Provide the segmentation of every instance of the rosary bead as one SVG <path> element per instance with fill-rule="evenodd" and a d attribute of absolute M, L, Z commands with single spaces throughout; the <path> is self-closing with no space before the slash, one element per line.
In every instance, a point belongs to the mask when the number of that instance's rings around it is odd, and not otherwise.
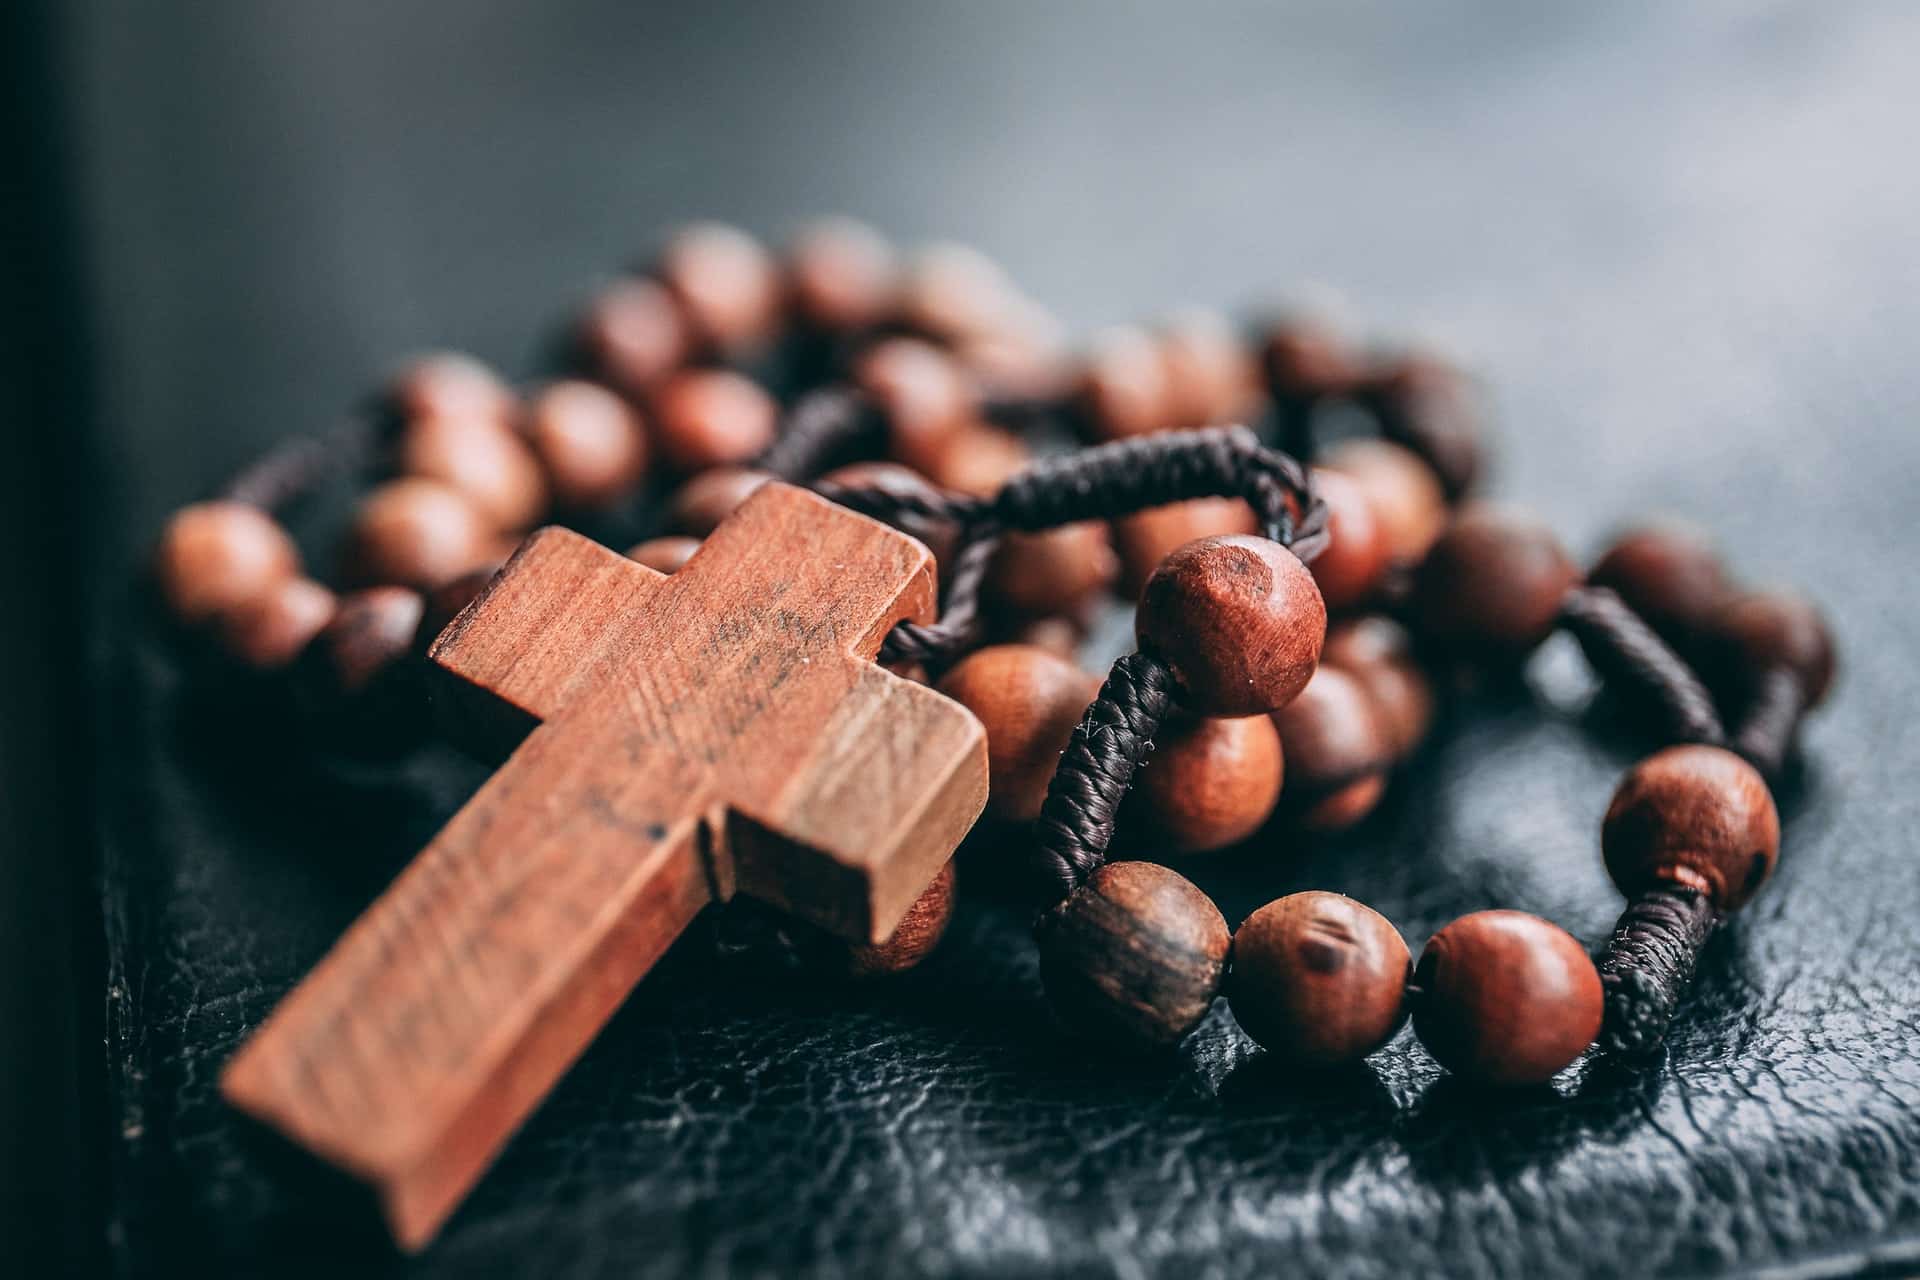
<path fill-rule="evenodd" d="M 1406 989 L 1412 966 L 1409 950 L 1394 926 L 1377 912 L 1342 895 L 1317 890 L 1285 896 L 1254 911 L 1233 934 L 1231 972 L 1225 986 L 1230 1008 L 1241 1028 L 1278 1060 L 1310 1068 L 1325 1068 L 1356 1061 L 1384 1046 L 1406 1021 Z"/>
<path fill-rule="evenodd" d="M 1029 821 L 1038 815 L 1050 780 L 1075 726 L 1099 693 L 1100 679 L 1051 652 L 1025 645 L 999 645 L 980 649 L 953 667 L 937 684 L 940 691 L 968 708 L 981 722 L 987 734 L 989 779 L 987 808 L 994 816 L 1011 821 Z"/>
<path fill-rule="evenodd" d="M 1393 757 L 1393 744 L 1383 727 L 1376 706 L 1359 681 L 1342 669 L 1323 663 L 1296 698 L 1271 716 L 1288 763 L 1289 783 L 1304 798 L 1298 821 L 1308 829 L 1337 830 L 1354 825 L 1370 813 L 1384 791 L 1387 768 Z"/>
<path fill-rule="evenodd" d="M 1186 717 L 1162 728 L 1155 741 L 1155 749 L 1135 776 L 1134 789 L 1158 833 L 1179 853 L 1203 853 L 1231 846 L 1258 831 L 1272 813 L 1281 793 L 1283 759 L 1280 738 L 1268 716 L 1232 718 Z"/>
<path fill-rule="evenodd" d="M 1439 1064 L 1465 1079 L 1495 1086 L 1541 1085 L 1587 1050 L 1600 1030 L 1603 1010 L 1603 989 L 1594 965 L 1578 941 L 1557 926 L 1536 916 L 1507 909 L 1473 913 L 1453 921 L 1430 939 L 1415 970 L 1414 1030 Z"/>
<path fill-rule="evenodd" d="M 1137 328 L 1123 327 L 1106 330 L 1092 339 L 1085 354 L 1077 398 L 1095 439 L 1115 440 L 1167 429 L 1173 422 L 1173 391 L 1170 374 L 1160 346 L 1151 335 Z"/>
<path fill-rule="evenodd" d="M 1402 446 L 1379 439 L 1351 439 L 1330 448 L 1322 460 L 1326 468 L 1350 475 L 1363 490 L 1384 536 L 1391 561 L 1415 565 L 1423 559 L 1447 523 L 1448 509 L 1438 477 L 1422 459 Z"/>
<path fill-rule="evenodd" d="M 1591 585 L 1612 589 L 1626 605 L 1663 634 L 1691 637 L 1701 633 L 1715 609 L 1733 592 L 1732 582 L 1719 555 L 1701 534 L 1687 526 L 1667 523 L 1639 527 L 1618 537 L 1599 558 L 1587 576 Z"/>
<path fill-rule="evenodd" d="M 1198 308 L 1177 313 L 1162 327 L 1159 346 L 1168 381 L 1168 406 L 1172 426 L 1195 427 L 1236 421 L 1246 416 L 1254 398 L 1257 381 L 1252 362 L 1229 321 L 1217 312 Z"/>
<path fill-rule="evenodd" d="M 1174 1046 L 1204 1018 L 1220 985 L 1232 936 L 1213 902 L 1187 879 L 1157 864 L 1131 861 L 1105 864 L 1065 901 L 1043 917 L 1036 928 L 1042 977 L 1050 1004 L 1064 1022 L 1098 1039 L 1151 1047 Z"/>
<path fill-rule="evenodd" d="M 539 463 L 527 443 L 497 416 L 419 417 L 406 422 L 398 443 L 398 469 L 402 474 L 439 481 L 463 493 L 496 528 L 507 530 L 527 529 L 545 513 L 548 500 L 548 488 Z"/>
<path fill-rule="evenodd" d="M 668 511 L 668 523 L 676 532 L 702 538 L 711 533 L 749 497 L 771 479 L 767 473 L 742 467 L 724 466 L 700 472 L 686 481 L 672 498 Z"/>
<path fill-rule="evenodd" d="M 1024 468 L 1031 459 L 1031 452 L 1020 437 L 1008 431 L 982 423 L 971 423 L 950 437 L 927 461 L 925 473 L 939 487 L 961 493 L 978 496 L 992 496 L 1012 476 Z"/>
<path fill-rule="evenodd" d="M 891 338 L 876 345 L 861 355 L 854 367 L 854 382 L 879 408 L 887 423 L 889 451 L 896 460 L 922 470 L 978 414 L 978 395 L 964 370 L 946 353 L 927 342 L 912 338 Z"/>
<path fill-rule="evenodd" d="M 1288 317 L 1274 323 L 1268 330 L 1263 344 L 1263 365 L 1268 384 L 1276 395 L 1301 402 L 1350 393 L 1362 376 L 1361 364 L 1347 342 L 1330 326 L 1307 317 Z"/>
<path fill-rule="evenodd" d="M 216 499 L 187 506 L 170 518 L 156 549 L 155 570 L 160 590 L 175 618 L 188 625 L 197 625 L 250 604 L 300 572 L 300 556 L 291 539 L 269 513 L 251 504 Z"/>
<path fill-rule="evenodd" d="M 1701 891 L 1721 912 L 1742 908 L 1770 876 L 1778 858 L 1780 827 L 1775 804 L 1763 778 L 1751 765 L 1729 751 L 1705 745 L 1682 745 L 1660 751 L 1637 764 L 1621 782 L 1606 813 L 1602 834 L 1603 857 L 1610 877 L 1629 899 L 1661 885 L 1679 885 Z"/>
<path fill-rule="evenodd" d="M 872 328 L 884 320 L 897 298 L 898 264 L 892 247 L 875 231 L 864 224 L 845 218 L 831 218 L 812 225 L 797 236 L 788 253 L 789 289 L 798 314 L 818 328 L 832 332 L 855 332 Z"/>
<path fill-rule="evenodd" d="M 1036 647 L 1071 661 L 1076 657 L 1085 638 L 1084 626 L 1073 619 L 1056 615 L 1029 619 L 1020 624 L 1009 638 L 1010 642 Z"/>
<path fill-rule="evenodd" d="M 512 419 L 516 400 L 509 385 L 478 359 L 461 353 L 443 352 L 418 357 L 402 368 L 389 385 L 388 400 L 401 421 L 428 419 L 478 419 L 505 425 Z"/>
<path fill-rule="evenodd" d="M 989 568 L 986 589 L 995 601 L 1026 617 L 1073 614 L 1111 588 L 1118 574 L 1119 562 L 1108 540 L 1108 527 L 1104 521 L 1083 521 L 1033 533 L 1016 532 L 1004 536 Z"/>
<path fill-rule="evenodd" d="M 654 424 L 661 449 L 668 462 L 681 472 L 695 472 L 715 466 L 744 463 L 764 451 L 775 437 L 779 410 L 773 398 L 753 381 L 729 370 L 691 369 L 671 375 L 660 388 L 655 401 Z"/>
<path fill-rule="evenodd" d="M 427 590 L 457 577 L 500 554 L 499 538 L 471 499 L 458 490 L 438 481 L 419 478 L 400 478 L 377 487 L 360 503 L 349 538 L 348 559 L 354 579 L 369 583 L 390 583 Z"/>
<path fill-rule="evenodd" d="M 1787 592 L 1751 592 L 1729 599 L 1712 616 L 1708 627 L 1740 678 L 1753 683 L 1771 669 L 1789 668 L 1801 683 L 1807 708 L 1819 705 L 1831 687 L 1836 665 L 1835 652 L 1829 628 L 1816 606 L 1803 598 Z"/>
<path fill-rule="evenodd" d="M 1441 642 L 1489 656 L 1523 656 L 1544 640 L 1554 627 L 1562 600 L 1579 579 L 1579 572 L 1551 530 L 1529 514 L 1489 503 L 1471 503 L 1461 509 L 1421 566 L 1415 588 L 1415 611 L 1426 631 Z"/>
<path fill-rule="evenodd" d="M 1251 506 L 1242 499 L 1213 497 L 1189 500 L 1148 509 L 1112 520 L 1112 541 L 1120 555 L 1122 567 L 1120 589 L 1128 600 L 1137 600 L 1152 572 L 1175 550 L 1199 538 L 1240 534 L 1251 535 L 1259 532 L 1259 521 Z"/>
<path fill-rule="evenodd" d="M 701 538 L 678 535 L 668 535 L 647 540 L 635 545 L 625 553 L 628 558 L 664 574 L 672 574 L 682 567 L 702 546 Z"/>
<path fill-rule="evenodd" d="M 952 861 L 948 861 L 906 913 L 889 937 L 882 943 L 845 946 L 843 964 L 850 975 L 859 978 L 880 977 L 899 973 L 918 965 L 938 944 L 951 918 L 955 900 L 955 869 Z"/>
<path fill-rule="evenodd" d="M 603 387 L 581 380 L 562 380 L 547 386 L 535 397 L 529 409 L 525 434 L 545 469 L 556 503 L 571 509 L 606 507 L 631 492 L 641 481 L 648 465 L 649 441 L 627 402 Z"/>
<path fill-rule="evenodd" d="M 1427 355 L 1411 354 L 1391 362 L 1371 378 L 1364 397 L 1390 435 L 1419 440 L 1426 461 L 1439 476 L 1446 491 L 1456 496 L 1471 490 L 1482 469 L 1481 411 L 1474 383 L 1452 363 Z"/>
<path fill-rule="evenodd" d="M 1389 547 L 1363 489 L 1353 478 L 1335 471 L 1315 469 L 1312 480 L 1315 493 L 1327 503 L 1329 542 L 1309 566 L 1330 612 L 1354 608 L 1373 594 L 1389 567 Z"/>
<path fill-rule="evenodd" d="M 277 670 L 290 664 L 332 617 L 337 603 L 333 592 L 319 583 L 303 577 L 287 577 L 260 594 L 217 617 L 221 646 L 248 668 L 264 671 Z"/>
<path fill-rule="evenodd" d="M 977 250 L 958 244 L 934 244 L 919 251 L 908 266 L 900 300 L 903 320 L 910 328 L 937 339 L 954 340 L 994 331 L 1017 298 L 1015 289 L 998 264 Z"/>
<path fill-rule="evenodd" d="M 588 366 L 624 394 L 635 398 L 645 394 L 665 375 L 682 364 L 687 357 L 691 340 L 686 321 L 668 289 L 652 279 L 633 277 L 613 283 L 591 302 L 580 320 L 577 339 Z"/>
<path fill-rule="evenodd" d="M 375 753 L 410 745 L 426 721 L 413 656 L 426 605 L 420 591 L 394 586 L 379 586 L 343 595 L 331 621 L 319 631 L 296 662 L 294 687 L 299 703 L 314 728 L 344 746 Z"/>
<path fill-rule="evenodd" d="M 1276 710 L 1293 700 L 1312 676 L 1324 641 L 1327 611 L 1309 571 L 1290 550 L 1263 537 L 1233 536 L 1202 539 L 1174 551 L 1153 574 L 1142 593 L 1135 629 L 1141 649 L 1171 669 L 1187 711 L 1201 716 L 1247 716 Z"/>
<path fill-rule="evenodd" d="M 1412 656 L 1411 640 L 1404 628 L 1386 616 L 1372 615 L 1350 619 L 1330 628 L 1322 659 L 1323 666 L 1337 667 L 1353 677 L 1367 692 L 1394 759 L 1400 759 L 1413 751 L 1425 737 L 1434 715 L 1434 696 L 1430 680 Z"/>
<path fill-rule="evenodd" d="M 752 237 L 734 227 L 702 222 L 682 228 L 669 239 L 657 263 L 657 276 L 679 303 L 695 334 L 704 342 L 724 350 L 750 346 L 767 337 L 777 321 L 782 299 L 781 274 L 772 256 Z"/>

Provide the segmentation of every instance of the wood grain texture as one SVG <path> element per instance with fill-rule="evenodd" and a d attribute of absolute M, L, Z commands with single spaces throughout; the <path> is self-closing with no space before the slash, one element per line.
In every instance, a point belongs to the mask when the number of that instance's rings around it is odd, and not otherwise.
<path fill-rule="evenodd" d="M 858 942 L 882 942 L 935 877 L 985 802 L 985 732 L 963 707 L 870 664 L 892 624 L 933 614 L 930 554 L 910 538 L 778 483 L 759 492 L 671 579 L 562 529 L 537 532 L 429 652 L 446 681 L 438 705 L 451 725 L 508 759 L 231 1061 L 221 1086 L 232 1103 L 375 1186 L 401 1245 L 424 1245 L 505 1141 L 701 907 L 739 888 Z"/>

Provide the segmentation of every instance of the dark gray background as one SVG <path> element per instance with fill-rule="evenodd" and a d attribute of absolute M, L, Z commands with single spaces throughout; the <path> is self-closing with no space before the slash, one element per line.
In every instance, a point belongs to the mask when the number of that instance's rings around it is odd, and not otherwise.
<path fill-rule="evenodd" d="M 407 350 L 449 344 L 524 369 L 545 327 L 599 275 L 684 216 L 717 216 L 776 237 L 814 213 L 851 211 L 908 242 L 939 236 L 980 244 L 1078 329 L 1192 300 L 1231 306 L 1334 290 L 1364 327 L 1438 340 L 1490 378 L 1503 426 L 1499 489 L 1537 504 L 1582 549 L 1618 519 L 1654 509 L 1694 514 L 1722 536 L 1747 576 L 1803 583 L 1840 618 L 1847 677 L 1810 739 L 1817 781 L 1789 837 L 1794 866 L 1742 936 L 1743 1037 L 1733 1058 L 1675 1058 L 1669 1087 L 1596 1158 L 1621 1177 L 1692 1163 L 1711 1184 L 1787 1151 L 1819 1168 L 1852 1168 L 1860 1141 L 1884 1152 L 1832 1185 L 1799 1176 L 1824 1209 L 1777 1239 L 1759 1225 L 1777 1206 L 1693 1218 L 1661 1261 L 1696 1269 L 1849 1252 L 1915 1232 L 1916 981 L 1910 946 L 1875 947 L 1914 914 L 1911 586 L 1920 396 L 1920 175 L 1912 161 L 1920 111 L 1920 13 L 1905 4 L 1478 5 L 706 4 L 126 3 L 21 8 L 17 196 L 8 206 L 26 337 L 10 349 L 7 411 L 24 446 L 7 476 L 7 655 L 26 676 L 5 683 L 4 1071 L 9 1135 L 47 1138 L 17 1197 L 34 1227 L 89 1239 L 115 1176 L 124 1119 L 98 1102 L 99 919 L 52 908 L 95 852 L 94 800 L 117 812 L 139 787 L 96 683 L 93 750 L 76 729 L 81 653 L 108 660 L 128 575 L 165 513 L 283 434 L 317 427 Z M 1394 827 L 1386 842 L 1419 840 L 1466 894 L 1551 914 L 1591 940 L 1614 909 L 1591 849 L 1593 825 L 1622 757 L 1594 751 L 1567 722 L 1538 716 L 1458 734 L 1432 764 L 1445 811 Z M 1845 1086 L 1843 1115 L 1778 1117 L 1796 1069 Z M 1119 1244 L 1149 1266 L 1205 1249 L 1172 1224 Z M 1404 1047 L 1384 1070 L 1402 1106 L 1427 1080 Z M 1398 888 L 1408 935 L 1439 923 L 1417 885 Z M 1003 1261 L 1087 1259 L 1012 1235 Z M 1819 1016 L 1818 1039 L 1768 1057 L 1798 1018 Z M 123 820 L 115 857 L 143 854 Z M 1415 1177 L 1387 1151 L 1378 1176 Z M 681 1260 L 713 1262 L 689 1236 Z"/>

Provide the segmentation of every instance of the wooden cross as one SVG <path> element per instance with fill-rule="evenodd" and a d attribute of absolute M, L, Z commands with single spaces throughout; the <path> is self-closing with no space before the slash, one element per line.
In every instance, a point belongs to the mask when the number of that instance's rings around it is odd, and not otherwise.
<path fill-rule="evenodd" d="M 229 1062 L 220 1085 L 229 1102 L 373 1186 L 396 1240 L 409 1250 L 425 1245 L 496 1154 L 670 943 L 705 905 L 743 891 L 858 941 L 882 942 L 946 861 L 985 803 L 985 732 L 965 708 L 870 662 L 890 626 L 930 616 L 936 599 L 931 555 L 916 541 L 801 490 L 771 482 L 749 500 L 670 578 L 559 528 L 534 533 L 488 588 L 436 640 L 429 657 L 448 678 L 441 705 L 480 747 L 509 758 Z"/>

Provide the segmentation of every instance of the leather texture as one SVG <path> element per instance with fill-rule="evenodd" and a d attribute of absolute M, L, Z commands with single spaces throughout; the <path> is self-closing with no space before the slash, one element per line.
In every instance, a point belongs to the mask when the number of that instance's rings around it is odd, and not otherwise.
<path fill-rule="evenodd" d="M 1920 1266 L 1920 964 L 1913 497 L 1919 477 L 1920 181 L 1905 161 L 1920 23 L 1902 6 L 1703 6 L 1625 14 L 1409 10 L 1309 16 L 1014 6 L 835 6 L 813 16 L 734 8 L 646 21 L 617 5 L 363 14 L 234 6 L 197 25 L 131 6 L 80 31 L 103 407 L 97 726 L 114 1263 L 122 1274 L 908 1275 L 1901 1274 Z M 1239 304 L 1297 280 L 1341 280 L 1366 322 L 1438 333 L 1490 378 L 1503 427 L 1497 491 L 1535 504 L 1584 552 L 1621 519 L 1677 511 L 1717 533 L 1745 578 L 1801 583 L 1831 610 L 1845 673 L 1784 796 L 1785 848 L 1776 882 L 1714 942 L 1666 1055 L 1638 1069 L 1591 1060 L 1539 1093 L 1485 1096 L 1444 1077 L 1406 1033 L 1362 1069 L 1314 1082 L 1279 1077 L 1219 1008 L 1176 1055 L 1139 1062 L 1087 1050 L 1050 1023 L 1022 913 L 990 892 L 998 842 L 968 848 L 961 914 L 930 963 L 894 983 L 846 989 L 716 964 L 691 935 L 640 988 L 425 1255 L 398 1259 L 351 1194 L 221 1107 L 214 1078 L 230 1052 L 476 785 L 479 769 L 438 748 L 382 766 L 337 767 L 301 754 L 272 700 L 192 671 L 148 622 L 132 568 L 162 514 L 286 431 L 316 426 L 404 349 L 453 342 L 520 368 L 569 292 L 671 217 L 714 211 L 772 231 L 821 206 L 980 241 L 1076 326 L 1146 315 L 1190 297 Z M 1523 686 L 1465 694 L 1375 820 L 1334 841 L 1271 835 L 1189 868 L 1232 921 L 1284 891 L 1337 888 L 1386 912 L 1414 946 L 1458 913 L 1498 905 L 1543 913 L 1597 946 L 1621 906 L 1598 860 L 1598 822 L 1617 777 L 1646 745 L 1612 722 L 1564 639 L 1539 655 Z"/>

